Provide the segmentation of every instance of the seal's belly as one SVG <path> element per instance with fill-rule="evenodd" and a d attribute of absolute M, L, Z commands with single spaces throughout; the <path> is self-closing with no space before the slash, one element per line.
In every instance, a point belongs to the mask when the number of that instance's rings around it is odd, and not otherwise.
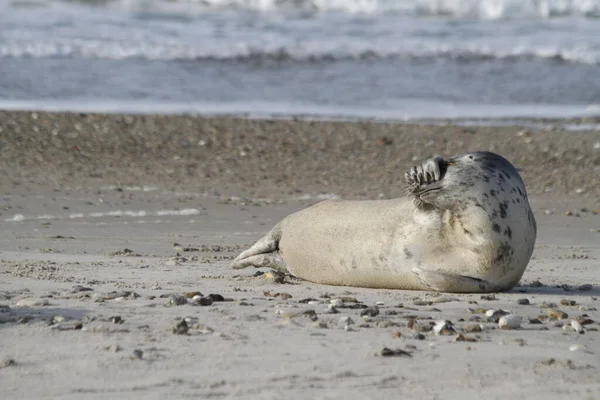
<path fill-rule="evenodd" d="M 279 246 L 280 255 L 287 265 L 289 272 L 300 278 L 319 283 L 335 285 L 408 289 L 425 289 L 411 269 L 418 265 L 421 251 L 419 244 L 423 229 L 419 224 L 415 224 L 406 213 L 395 214 L 385 209 L 373 210 L 373 203 L 368 210 L 351 207 L 339 210 L 328 207 L 315 207 L 291 216 L 286 220 Z M 306 223 L 307 216 L 312 222 Z M 319 215 L 324 211 L 327 215 Z"/>

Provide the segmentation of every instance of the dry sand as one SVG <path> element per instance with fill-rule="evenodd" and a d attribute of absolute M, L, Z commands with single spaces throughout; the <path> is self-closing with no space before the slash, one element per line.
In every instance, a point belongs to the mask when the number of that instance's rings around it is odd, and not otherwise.
<path fill-rule="evenodd" d="M 396 124 L 301 122 L 165 116 L 114 116 L 0 112 L 0 124 L 0 389 L 2 398 L 260 398 L 429 398 L 600 398 L 600 215 L 596 211 L 600 206 L 600 132 L 566 132 L 556 129 L 434 127 Z M 539 228 L 536 251 L 519 287 L 491 297 L 323 286 L 288 278 L 277 284 L 252 270 L 233 271 L 227 267 L 231 259 L 284 216 L 330 195 L 352 198 L 392 197 L 403 194 L 402 173 L 412 164 L 436 153 L 448 156 L 474 150 L 495 150 L 519 166 L 530 193 Z M 481 310 L 502 309 L 523 316 L 522 330 L 499 330 Z M 450 320 L 459 334 L 477 341 L 454 341 L 458 335 L 442 336 L 428 330 L 432 321 Z M 203 306 L 178 297 L 190 292 L 222 295 L 226 300 Z M 529 321 L 548 313 L 548 302 L 569 315 L 566 319 Z M 563 327 L 574 319 L 583 322 L 584 335 Z M 188 316 L 188 333 L 175 335 L 172 329 Z M 411 355 L 381 356 L 383 348 L 404 350 Z M 344 296 L 346 300 L 333 315 L 327 305 Z M 463 332 L 475 325 L 483 327 L 483 332 Z M 517 304 L 526 297 L 531 304 Z"/>

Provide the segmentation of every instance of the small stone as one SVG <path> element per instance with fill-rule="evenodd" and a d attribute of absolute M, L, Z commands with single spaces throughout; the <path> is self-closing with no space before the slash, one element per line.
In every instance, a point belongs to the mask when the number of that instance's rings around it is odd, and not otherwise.
<path fill-rule="evenodd" d="M 571 326 L 574 330 L 580 334 L 584 334 L 585 332 L 582 325 L 576 320 L 572 320 L 571 322 Z"/>
<path fill-rule="evenodd" d="M 395 356 L 402 357 L 412 357 L 412 355 L 408 352 L 404 350 L 400 349 L 395 349 L 383 348 L 379 353 L 380 356 L 387 357 Z"/>
<path fill-rule="evenodd" d="M 222 295 L 218 294 L 210 294 L 207 296 L 206 297 L 211 299 L 214 302 L 224 302 L 225 300 L 225 299 Z M 285 293 L 282 293 L 282 298 L 284 297 Z"/>
<path fill-rule="evenodd" d="M 375 304 L 378 306 L 384 306 L 385 303 L 382 301 L 377 301 Z"/>
<path fill-rule="evenodd" d="M 561 301 L 560 299 L 560 304 L 566 306 L 572 306 L 576 305 L 576 301 L 574 300 L 562 299 Z"/>
<path fill-rule="evenodd" d="M 425 340 L 426 336 L 422 333 L 418 333 L 414 335 L 414 339 L 419 340 Z"/>
<path fill-rule="evenodd" d="M 464 326 L 463 330 L 466 332 L 472 333 L 475 332 L 481 332 L 482 330 L 481 325 L 479 324 L 472 324 Z"/>
<path fill-rule="evenodd" d="M 585 348 L 585 346 L 581 344 L 574 344 L 569 347 L 569 350 L 574 352 L 575 351 L 584 350 Z"/>
<path fill-rule="evenodd" d="M 593 285 L 591 284 L 582 284 L 584 285 L 580 285 L 577 289 L 579 291 L 589 291 L 593 290 Z"/>
<path fill-rule="evenodd" d="M 203 306 L 209 306 L 213 304 L 213 302 L 212 298 L 208 297 L 203 297 L 196 301 L 197 304 Z"/>
<path fill-rule="evenodd" d="M 457 333 L 456 332 L 450 321 L 444 320 L 439 320 L 441 321 L 437 321 L 433 328 L 433 330 L 436 335 L 447 336 L 453 335 Z"/>
<path fill-rule="evenodd" d="M 490 322 L 497 323 L 502 316 L 510 314 L 509 313 L 509 312 L 499 309 L 501 310 L 489 310 L 486 312 L 486 316 L 488 316 L 488 322 Z"/>
<path fill-rule="evenodd" d="M 84 327 L 81 321 L 65 321 L 67 322 L 63 322 L 53 325 L 52 324 L 52 329 L 61 330 L 59 331 L 74 330 L 80 330 Z"/>
<path fill-rule="evenodd" d="M 191 292 L 185 292 L 183 295 L 184 297 L 189 298 L 195 298 L 193 297 L 198 296 L 202 297 L 204 295 L 200 292 L 198 291 L 195 291 Z"/>
<path fill-rule="evenodd" d="M 181 295 L 171 295 L 169 299 L 169 305 L 180 306 L 178 305 L 183 305 L 187 304 L 187 298 Z"/>
<path fill-rule="evenodd" d="M 313 322 L 313 327 L 323 329 L 327 329 L 328 327 L 328 325 L 323 321 L 317 321 Z"/>
<path fill-rule="evenodd" d="M 346 325 L 350 325 L 354 324 L 354 321 L 348 316 L 344 316 L 340 318 L 340 322 L 344 323 Z"/>
<path fill-rule="evenodd" d="M 143 351 L 139 349 L 134 349 L 132 353 L 134 358 L 138 359 L 142 359 L 143 355 Z"/>
<path fill-rule="evenodd" d="M 109 321 L 116 324 L 122 324 L 124 321 L 121 316 L 113 316 L 109 318 Z"/>
<path fill-rule="evenodd" d="M 557 309 L 550 309 L 548 310 L 547 311 L 547 315 L 553 320 L 560 320 L 568 318 L 568 314 L 564 312 Z"/>
<path fill-rule="evenodd" d="M 433 304 L 433 302 L 431 301 L 426 301 L 418 300 L 413 302 L 413 305 L 418 306 L 429 306 Z"/>
<path fill-rule="evenodd" d="M 339 307 L 343 305 L 343 301 L 341 299 L 337 298 L 330 300 L 330 303 L 332 306 Z"/>
<path fill-rule="evenodd" d="M 185 319 L 183 319 L 172 329 L 173 333 L 179 335 L 184 335 L 188 333 L 189 327 Z"/>
<path fill-rule="evenodd" d="M 455 339 L 454 341 L 457 342 L 477 342 L 479 341 L 475 338 L 467 336 L 460 334 L 458 334 Z"/>
<path fill-rule="evenodd" d="M 482 295 L 480 298 L 483 300 L 491 301 L 495 301 L 498 300 L 494 294 L 489 294 L 491 295 Z"/>
<path fill-rule="evenodd" d="M 529 305 L 530 303 L 529 299 L 525 298 L 522 298 L 517 300 L 517 304 L 522 305 Z"/>
<path fill-rule="evenodd" d="M 392 333 L 392 337 L 394 338 L 398 338 L 402 337 L 402 335 L 400 331 L 393 331 Z"/>
<path fill-rule="evenodd" d="M 379 308 L 376 306 L 372 307 L 370 307 L 365 309 L 361 311 L 360 315 L 363 316 L 374 317 L 378 315 L 379 315 Z"/>
<path fill-rule="evenodd" d="M 522 319 L 520 316 L 512 314 L 508 314 L 510 315 L 505 315 L 500 318 L 498 322 L 498 325 L 500 329 L 508 329 L 506 330 L 516 329 L 520 328 Z"/>
<path fill-rule="evenodd" d="M 582 312 L 589 311 L 596 311 L 598 310 L 594 307 L 585 306 L 581 306 L 577 309 L 579 309 L 579 311 L 584 311 Z"/>

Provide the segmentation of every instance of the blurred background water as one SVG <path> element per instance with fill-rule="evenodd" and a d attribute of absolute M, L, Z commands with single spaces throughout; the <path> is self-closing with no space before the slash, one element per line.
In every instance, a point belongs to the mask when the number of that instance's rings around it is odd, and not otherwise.
<path fill-rule="evenodd" d="M 248 114 L 257 116 L 302 115 L 324 118 L 382 118 L 387 119 L 448 118 L 570 117 L 600 114 L 600 0 L 143 0 L 0 0 L 0 108 L 129 112 L 196 112 L 212 114 Z"/>

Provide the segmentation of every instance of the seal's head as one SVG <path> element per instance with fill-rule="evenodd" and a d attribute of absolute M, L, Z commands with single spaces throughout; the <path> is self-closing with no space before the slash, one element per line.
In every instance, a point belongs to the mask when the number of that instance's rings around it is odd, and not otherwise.
<path fill-rule="evenodd" d="M 517 283 L 533 251 L 537 229 L 535 220 L 529 204 L 524 184 L 516 168 L 504 158 L 496 154 L 488 152 L 474 152 L 444 160 L 438 156 L 426 161 L 420 166 L 413 167 L 405 176 L 410 195 L 419 210 L 443 215 L 454 243 L 460 241 L 462 250 L 476 254 L 479 261 L 480 279 L 497 282 L 507 282 L 502 286 L 507 288 Z"/>
<path fill-rule="evenodd" d="M 491 152 L 474 152 L 445 160 L 438 156 L 425 162 L 422 166 L 414 167 L 405 175 L 409 193 L 419 207 L 426 208 L 431 206 L 456 211 L 464 210 L 468 205 L 483 206 L 487 204 L 498 203 L 499 213 L 506 213 L 504 202 L 517 204 L 523 201 L 527 202 L 527 196 L 524 184 L 516 168 L 504 158 Z"/>

